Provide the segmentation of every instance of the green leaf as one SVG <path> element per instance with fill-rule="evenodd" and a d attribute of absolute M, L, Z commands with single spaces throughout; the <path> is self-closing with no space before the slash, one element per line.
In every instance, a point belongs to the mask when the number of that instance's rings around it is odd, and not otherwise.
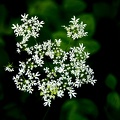
<path fill-rule="evenodd" d="M 0 38 L 0 47 L 4 46 L 5 44 L 5 43 L 1 37 Z"/>
<path fill-rule="evenodd" d="M 58 26 L 60 26 L 60 22 L 59 13 L 58 4 L 57 4 L 53 1 L 36 1 L 34 2 L 29 5 L 29 10 L 28 10 L 30 15 L 36 15 L 44 21 L 45 21 L 45 26 L 47 26 L 47 28 L 48 28 L 52 31 L 56 29 L 57 29 Z M 43 36 L 47 36 L 46 34 Z M 49 34 L 48 32 L 47 34 Z"/>
<path fill-rule="evenodd" d="M 85 31 L 88 32 L 88 36 L 86 37 L 90 37 L 93 36 L 95 31 L 96 25 L 94 17 L 92 14 L 86 13 L 88 14 L 83 14 L 77 17 L 81 18 L 80 19 L 81 22 L 82 20 L 84 24 L 87 24 L 87 27 L 86 25 Z"/>
<path fill-rule="evenodd" d="M 118 93 L 116 92 L 112 92 L 108 94 L 107 97 L 107 101 L 108 105 L 115 109 L 120 109 L 120 97 Z"/>
<path fill-rule="evenodd" d="M 3 32 L 5 19 L 6 19 L 7 13 L 6 7 L 2 4 L 0 4 L 0 12 L 1 10 L 0 15 L 0 32 Z"/>
<path fill-rule="evenodd" d="M 117 80 L 115 76 L 111 74 L 109 74 L 106 79 L 105 82 L 105 83 L 107 86 L 108 87 L 113 90 L 115 89 L 117 84 Z"/>
<path fill-rule="evenodd" d="M 93 117 L 97 117 L 98 113 L 98 111 L 97 106 L 94 104 L 95 103 L 88 99 L 81 99 L 77 102 L 79 102 L 79 112 L 87 115 L 92 115 Z"/>
<path fill-rule="evenodd" d="M 8 12 L 6 8 L 3 4 L 0 4 L 0 11 L 3 11 L 1 12 L 0 13 L 0 33 L 3 34 L 11 34 L 11 30 L 8 24 L 5 23 L 7 15 L 7 11 Z M 0 47 L 2 43 L 3 46 L 5 44 L 3 43 L 5 42 L 1 41 L 1 37 L 0 40 Z"/>
<path fill-rule="evenodd" d="M 86 4 L 83 0 L 64 0 L 63 6 L 66 13 L 67 12 L 69 14 L 74 15 L 72 14 L 79 13 L 85 10 L 87 5 Z"/>
<path fill-rule="evenodd" d="M 59 13 L 58 12 L 58 8 L 57 4 L 53 1 L 36 1 L 30 4 L 29 5 L 29 10 L 28 10 L 30 15 L 36 15 L 41 17 L 45 19 L 45 23 L 47 20 L 49 22 L 54 21 L 52 22 L 57 22 Z"/>
<path fill-rule="evenodd" d="M 78 106 L 78 102 L 76 100 L 72 99 L 67 101 L 63 104 L 60 117 L 60 120 L 69 120 L 71 115 L 75 110 L 76 112 L 76 110 Z"/>
<path fill-rule="evenodd" d="M 88 118 L 83 115 L 80 114 L 76 112 L 71 112 L 67 120 L 88 120 Z"/>
<path fill-rule="evenodd" d="M 70 111 L 72 109 L 76 110 L 75 109 L 77 108 L 78 104 L 77 100 L 73 99 L 69 100 L 68 100 L 63 104 L 62 109 L 66 111 Z"/>
<path fill-rule="evenodd" d="M 74 120 L 72 119 L 77 120 L 87 120 L 86 116 L 88 116 L 88 115 L 94 118 L 96 118 L 98 115 L 98 110 L 96 106 L 91 100 L 87 99 L 79 99 L 75 100 L 77 99 L 71 99 L 73 100 L 69 100 L 64 103 L 62 107 L 61 114 L 61 119 L 59 120 Z"/>
<path fill-rule="evenodd" d="M 66 41 L 67 37 L 66 33 L 62 31 L 57 31 L 53 33 L 52 36 L 53 39 L 63 39 L 61 40 Z"/>
<path fill-rule="evenodd" d="M 6 111 L 6 116 L 7 116 L 14 119 L 19 120 L 26 120 L 26 116 L 22 113 L 21 109 L 14 103 L 10 103 L 6 105 L 5 105 L 3 109 Z"/>
<path fill-rule="evenodd" d="M 83 43 L 84 47 L 85 45 L 85 50 L 91 54 L 93 54 L 97 52 L 100 48 L 100 44 L 95 40 L 91 39 L 83 39 L 85 38 L 74 41 L 74 45 L 77 46 L 80 44 L 78 43 Z"/>

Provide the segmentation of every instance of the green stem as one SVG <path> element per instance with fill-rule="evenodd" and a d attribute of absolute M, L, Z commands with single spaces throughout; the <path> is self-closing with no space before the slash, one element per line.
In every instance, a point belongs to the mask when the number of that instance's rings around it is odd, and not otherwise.
<path fill-rule="evenodd" d="M 47 114 L 50 108 L 49 106 L 42 120 L 45 120 Z"/>

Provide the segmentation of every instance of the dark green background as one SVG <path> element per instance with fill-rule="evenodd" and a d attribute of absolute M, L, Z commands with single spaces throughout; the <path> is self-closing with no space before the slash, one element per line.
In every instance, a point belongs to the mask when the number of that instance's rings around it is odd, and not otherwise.
<path fill-rule="evenodd" d="M 41 119 L 50 120 L 96 120 L 120 120 L 120 76 L 119 78 L 120 70 L 120 61 L 119 57 L 120 53 L 119 47 L 120 33 L 120 0 L 69 0 L 11 0 L 9 2 L 9 4 L 7 0 L 1 0 L 0 3 L 0 120 L 43 120 Z M 89 84 L 88 85 L 84 85 L 80 88 L 76 90 L 78 94 L 76 98 L 70 100 L 67 94 L 62 98 L 58 98 L 53 101 L 50 109 L 44 106 L 38 91 L 35 91 L 32 95 L 17 90 L 15 85 L 12 79 L 12 74 L 4 71 L 4 66 L 9 62 L 17 63 L 20 58 L 18 54 L 16 54 L 16 43 L 18 39 L 15 36 L 11 28 L 12 24 L 20 23 L 20 15 L 26 13 L 27 13 L 31 16 L 37 15 L 40 20 L 44 20 L 46 24 L 45 24 L 43 29 L 41 29 L 40 36 L 38 42 L 44 41 L 48 39 L 61 38 L 62 40 L 62 48 L 65 49 L 66 45 L 68 45 L 69 40 L 66 36 L 65 30 L 60 25 L 68 25 L 68 22 L 73 15 L 74 15 L 84 21 L 84 23 L 87 23 L 86 31 L 88 31 L 88 36 L 78 40 L 72 42 L 70 46 L 77 46 L 80 41 L 86 46 L 86 50 L 91 53 L 90 57 L 87 62 L 94 71 L 95 73 L 95 78 L 97 79 L 97 83 L 93 86 Z M 48 111 L 46 115 L 44 114 Z"/>

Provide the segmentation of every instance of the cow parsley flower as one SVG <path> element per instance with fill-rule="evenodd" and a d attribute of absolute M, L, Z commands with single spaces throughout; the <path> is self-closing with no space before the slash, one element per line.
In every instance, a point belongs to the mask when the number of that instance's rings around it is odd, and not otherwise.
<path fill-rule="evenodd" d="M 39 22 L 38 17 L 34 16 L 36 17 L 31 17 L 29 20 L 28 15 L 28 14 L 21 15 L 22 19 L 20 20 L 24 23 L 21 25 L 15 24 L 17 25 L 13 24 L 12 29 L 13 29 L 16 36 L 24 36 L 22 37 L 27 36 L 29 38 L 31 36 L 33 36 L 35 38 L 39 36 L 39 31 L 41 27 L 43 27 L 44 22 L 43 21 Z"/>
<path fill-rule="evenodd" d="M 97 82 L 94 78 L 94 73 L 90 66 L 86 64 L 86 59 L 89 58 L 89 53 L 85 51 L 85 47 L 83 44 L 79 44 L 79 46 L 75 47 L 70 47 L 69 51 L 64 51 L 61 47 L 61 39 L 57 39 L 53 42 L 50 40 L 45 41 L 41 44 L 37 43 L 35 45 L 28 47 L 27 42 L 31 36 L 35 38 L 38 37 L 40 28 L 41 28 L 44 23 L 43 21 L 39 22 L 38 18 L 36 16 L 29 19 L 28 18 L 28 14 L 23 14 L 25 15 L 21 15 L 23 24 L 21 25 L 16 24 L 15 26 L 14 23 L 12 29 L 13 29 L 16 36 L 22 36 L 22 40 L 16 44 L 17 46 L 17 52 L 20 53 L 22 49 L 23 50 L 28 54 L 26 59 L 24 61 L 20 61 L 18 62 L 19 66 L 14 69 L 17 69 L 17 74 L 13 76 L 13 80 L 16 86 L 19 90 L 31 93 L 33 93 L 35 87 L 37 87 L 39 92 L 40 92 L 40 95 L 44 101 L 43 105 L 46 106 L 50 106 L 52 101 L 53 100 L 57 97 L 63 98 L 65 92 L 67 91 L 68 95 L 69 95 L 70 99 L 77 96 L 77 93 L 75 92 L 75 88 L 79 88 L 83 84 L 87 84 L 89 83 L 93 85 Z M 72 37 L 73 39 L 80 38 L 87 35 L 87 32 L 83 32 L 86 25 L 82 21 L 79 25 L 79 19 L 75 19 L 75 15 L 70 22 L 70 24 L 68 27 L 64 26 L 64 27 L 67 31 L 67 35 L 68 37 Z M 12 66 L 12 65 L 9 64 L 5 69 L 7 71 L 11 72 L 15 71 Z"/>
<path fill-rule="evenodd" d="M 42 28 L 44 23 L 44 21 L 40 21 L 39 22 L 38 17 L 35 16 L 35 17 L 28 18 L 28 14 L 21 15 L 22 19 L 21 17 L 22 24 L 21 25 L 17 24 L 15 24 L 17 25 L 13 24 L 12 29 L 13 29 L 16 36 L 16 37 L 21 36 L 23 37 L 21 42 L 19 43 L 17 43 L 17 52 L 20 53 L 22 48 L 26 48 L 26 45 L 28 44 L 25 44 L 29 39 L 31 37 L 37 38 L 39 35 L 40 28 Z"/>
<path fill-rule="evenodd" d="M 84 30 L 86 26 L 87 25 L 82 23 L 84 22 L 79 23 L 79 19 L 76 19 L 76 17 L 74 15 L 72 19 L 71 17 L 71 21 L 68 23 L 71 23 L 67 26 L 63 26 L 67 32 L 67 36 L 72 38 L 74 40 L 80 38 L 84 37 L 82 36 L 87 36 L 87 33 L 89 33 L 84 31 Z"/>
<path fill-rule="evenodd" d="M 14 69 L 12 65 L 13 64 L 9 64 L 5 67 L 5 71 L 12 72 L 14 71 Z"/>

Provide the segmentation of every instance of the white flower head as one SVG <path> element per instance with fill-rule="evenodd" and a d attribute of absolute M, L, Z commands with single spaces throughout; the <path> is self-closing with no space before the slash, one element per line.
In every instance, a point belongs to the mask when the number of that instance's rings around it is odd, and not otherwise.
<path fill-rule="evenodd" d="M 13 66 L 11 65 L 13 64 L 9 64 L 5 67 L 5 71 L 13 72 L 14 70 Z"/>
<path fill-rule="evenodd" d="M 85 48 L 83 44 L 79 44 L 79 46 L 77 47 L 70 47 L 69 51 L 65 51 L 61 48 L 61 44 L 62 40 L 61 39 L 57 39 L 53 42 L 50 40 L 45 41 L 41 44 L 37 43 L 36 44 L 32 46 L 28 46 L 27 42 L 31 36 L 35 38 L 38 37 L 40 28 L 41 28 L 44 23 L 43 21 L 39 22 L 38 17 L 34 17 L 28 18 L 28 14 L 21 15 L 22 19 L 20 20 L 24 23 L 22 25 L 14 24 L 13 25 L 12 29 L 13 29 L 16 36 L 23 36 L 22 41 L 17 43 L 17 52 L 22 54 L 21 50 L 24 50 L 27 54 L 27 58 L 23 61 L 19 61 L 18 63 L 20 64 L 16 68 L 18 72 L 14 77 L 13 75 L 13 80 L 16 86 L 19 90 L 31 93 L 33 93 L 34 89 L 34 86 L 37 86 L 39 91 L 40 91 L 40 95 L 44 101 L 43 105 L 45 106 L 49 106 L 50 107 L 52 100 L 53 100 L 57 97 L 61 98 L 65 95 L 66 90 L 70 98 L 76 97 L 77 93 L 76 93 L 74 88 L 80 88 L 82 84 L 86 84 L 90 83 L 93 85 L 97 82 L 94 78 L 94 74 L 93 70 L 88 66 L 90 65 L 86 65 L 86 59 L 89 58 L 89 53 L 85 51 Z M 79 25 L 79 19 L 76 19 L 75 16 L 71 19 L 69 27 L 64 26 L 64 27 L 67 31 L 67 36 L 73 38 L 73 40 L 75 39 L 82 38 L 82 37 L 87 35 L 87 32 L 83 32 L 86 26 L 82 21 Z M 10 63 L 5 69 L 5 70 L 10 72 L 15 71 Z"/>
<path fill-rule="evenodd" d="M 86 26 L 86 24 L 83 24 L 82 20 L 80 24 L 79 21 L 79 19 L 76 19 L 76 17 L 74 15 L 72 19 L 71 17 L 71 21 L 68 23 L 71 23 L 67 26 L 63 26 L 67 32 L 67 37 L 71 37 L 73 40 L 84 37 L 85 35 L 86 37 L 88 32 L 85 32 L 84 30 Z"/>
<path fill-rule="evenodd" d="M 43 28 L 44 21 L 40 21 L 39 22 L 38 17 L 34 16 L 36 17 L 31 17 L 29 20 L 28 15 L 28 14 L 21 15 L 21 18 L 22 16 L 21 21 L 24 23 L 20 25 L 16 24 L 17 25 L 13 24 L 12 29 L 13 29 L 16 36 L 23 36 L 23 37 L 27 36 L 28 38 L 32 36 L 35 38 L 39 36 L 39 31 L 42 26 Z"/>

